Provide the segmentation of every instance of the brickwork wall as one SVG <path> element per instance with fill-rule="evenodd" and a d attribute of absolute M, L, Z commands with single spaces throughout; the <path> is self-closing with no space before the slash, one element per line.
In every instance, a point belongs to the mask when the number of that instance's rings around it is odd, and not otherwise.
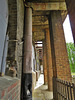
<path fill-rule="evenodd" d="M 9 40 L 14 40 L 16 40 L 17 28 L 17 1 L 15 0 L 8 0 L 8 9 L 9 13 L 8 24 L 8 30 Z M 15 41 L 14 42 L 10 41 L 12 42 L 9 42 L 8 49 L 8 61 L 10 59 L 12 62 L 15 58 L 15 51 L 14 53 L 15 49 L 16 43 Z"/>
<path fill-rule="evenodd" d="M 51 51 L 54 52 L 52 54 L 54 59 L 52 59 L 53 61 L 53 68 L 54 70 L 53 71 L 55 76 L 57 76 L 57 78 L 64 80 L 71 81 L 71 73 L 69 63 L 67 51 L 66 46 L 64 34 L 62 23 L 61 15 L 61 11 L 53 11 L 52 13 L 51 11 L 50 21 L 51 25 L 50 23 L 51 30 L 50 28 L 51 33 L 50 31 L 51 35 L 52 38 L 51 41 L 52 48 L 55 49 Z"/>
<path fill-rule="evenodd" d="M 18 42 L 16 42 L 16 48 L 15 55 L 16 57 L 15 58 L 17 65 L 18 68 L 17 69 L 18 73 L 17 71 L 18 74 L 18 77 L 21 78 L 22 62 L 22 51 L 23 45 L 22 40 L 23 36 L 23 32 L 24 28 L 23 30 L 24 26 L 24 7 L 23 0 L 17 0 L 17 33 L 16 37 L 18 40 Z"/>
<path fill-rule="evenodd" d="M 20 79 L 19 81 L 16 77 L 16 79 L 12 78 L 13 79 L 9 78 L 0 78 L 0 100 L 20 100 Z"/>
<path fill-rule="evenodd" d="M 23 35 L 24 21 L 24 7 L 23 0 L 8 0 L 8 4 L 9 14 L 8 29 L 9 40 L 17 40 L 17 42 L 15 41 L 9 41 L 8 50 L 8 55 L 7 60 L 10 61 L 10 68 L 14 62 L 14 65 L 17 69 L 17 75 L 20 79 L 21 78 L 21 74 L 22 64 L 22 51 L 23 45 L 22 41 Z"/>

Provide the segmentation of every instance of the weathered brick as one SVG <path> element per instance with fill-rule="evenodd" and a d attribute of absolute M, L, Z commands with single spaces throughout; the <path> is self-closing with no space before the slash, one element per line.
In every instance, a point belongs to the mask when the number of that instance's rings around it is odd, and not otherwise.
<path fill-rule="evenodd" d="M 62 23 L 61 15 L 61 11 L 52 11 L 50 14 L 50 33 L 51 37 L 50 35 L 51 39 L 51 46 L 52 50 L 51 48 L 52 52 L 52 60 L 53 64 L 52 62 L 53 68 L 53 73 L 54 77 L 56 77 L 63 80 L 70 81 L 71 81 L 71 73 L 69 63 L 68 56 L 67 52 L 65 39 L 64 34 Z"/>
<path fill-rule="evenodd" d="M 9 37 L 9 41 L 10 39 L 15 40 L 17 32 L 16 29 L 17 31 L 17 1 L 16 0 L 12 2 L 12 0 L 8 0 L 8 4 L 9 16 L 8 24 L 8 28 L 9 34 L 8 32 Z M 12 51 L 10 51 L 10 55 L 9 53 L 8 51 L 8 58 L 11 60 L 14 60 L 15 58 L 15 53 L 14 49 L 15 51 L 16 42 L 12 43 L 14 42 L 9 42 L 9 46 L 8 50 L 9 51 L 9 49 L 11 49 L 11 44 L 12 46 Z M 14 34 L 14 37 L 12 39 L 12 34 Z M 15 13 L 16 11 L 16 15 Z M 14 29 L 14 30 L 13 31 L 13 29 Z M 13 46 L 13 44 L 14 44 L 14 45 Z M 12 54 L 13 54 L 13 55 L 12 56 Z"/>
<path fill-rule="evenodd" d="M 12 100 L 16 100 L 14 98 L 16 98 L 16 99 L 17 100 L 17 96 L 18 97 L 20 98 L 20 80 L 16 78 L 17 79 L 11 78 L 11 79 L 10 81 L 8 77 L 8 79 L 4 78 L 3 78 L 1 79 L 0 80 L 0 87 L 1 85 L 0 90 L 0 100 L 9 100 L 7 99 Z M 6 82 L 5 88 L 3 85 L 5 85 L 1 83 L 5 82 L 4 83 Z"/>
<path fill-rule="evenodd" d="M 11 67 L 14 61 L 17 62 L 13 65 L 17 67 L 17 75 L 20 79 L 21 78 L 21 74 L 22 64 L 22 46 L 24 45 L 20 44 L 19 44 L 22 40 L 23 36 L 23 32 L 24 22 L 24 8 L 23 1 L 21 0 L 15 0 L 11 1 L 13 0 L 8 0 L 8 7 L 9 13 L 8 26 L 8 30 L 9 40 L 16 40 L 16 39 L 20 42 L 11 42 L 13 41 L 9 42 L 8 46 L 8 50 L 7 61 L 10 61 L 10 65 Z"/>

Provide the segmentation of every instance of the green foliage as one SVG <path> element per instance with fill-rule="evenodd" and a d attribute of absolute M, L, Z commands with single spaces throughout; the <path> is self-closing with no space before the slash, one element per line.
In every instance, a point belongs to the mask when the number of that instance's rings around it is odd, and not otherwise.
<path fill-rule="evenodd" d="M 67 49 L 69 60 L 71 71 L 71 72 L 75 72 L 75 50 L 74 43 L 67 43 Z"/>

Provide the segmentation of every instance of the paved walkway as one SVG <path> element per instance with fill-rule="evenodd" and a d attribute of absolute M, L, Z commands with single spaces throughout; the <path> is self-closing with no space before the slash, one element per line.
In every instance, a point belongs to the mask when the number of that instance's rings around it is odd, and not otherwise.
<path fill-rule="evenodd" d="M 48 90 L 48 86 L 47 85 L 43 85 L 44 83 L 44 78 L 43 74 L 41 74 L 37 83 L 36 82 L 36 86 L 35 89 L 33 93 L 33 97 L 32 100 L 53 100 L 53 92 L 49 92 Z"/>

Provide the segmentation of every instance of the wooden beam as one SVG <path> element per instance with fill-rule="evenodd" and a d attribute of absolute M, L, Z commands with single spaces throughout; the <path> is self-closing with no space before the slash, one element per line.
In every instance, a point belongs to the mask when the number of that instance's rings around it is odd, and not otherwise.
<path fill-rule="evenodd" d="M 64 2 L 54 2 L 42 3 L 34 3 L 28 2 L 27 5 L 28 6 L 32 7 L 34 11 L 35 9 L 37 11 L 42 10 L 40 11 L 44 10 L 42 11 L 48 10 L 46 11 L 51 10 L 67 10 L 66 7 L 66 3 Z"/>
<path fill-rule="evenodd" d="M 44 48 L 42 47 L 35 47 L 39 49 Z"/>
<path fill-rule="evenodd" d="M 41 31 L 42 29 L 49 28 L 49 27 L 48 23 L 47 25 L 36 25 L 32 27 L 32 31 L 34 32 L 35 31 L 39 31 L 37 30 Z"/>

